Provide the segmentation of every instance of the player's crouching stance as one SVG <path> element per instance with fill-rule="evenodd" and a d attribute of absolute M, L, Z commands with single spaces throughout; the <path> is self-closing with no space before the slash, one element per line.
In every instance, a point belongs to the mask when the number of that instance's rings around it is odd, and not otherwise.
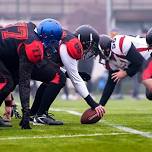
<path fill-rule="evenodd" d="M 130 76 L 131 77 L 141 70 L 144 63 L 150 56 L 150 52 L 147 45 L 146 40 L 145 38 L 136 37 L 124 35 L 118 35 L 116 36 L 112 39 L 106 35 L 101 35 L 100 38 L 99 47 L 100 53 L 100 57 L 101 61 L 103 58 L 106 69 L 109 71 L 109 74 L 107 82 L 100 100 L 100 104 L 104 106 L 107 102 L 111 95 L 118 81 L 126 77 L 126 76 Z"/>
<path fill-rule="evenodd" d="M 30 88 L 30 84 L 31 74 L 33 70 L 34 65 L 43 61 L 44 57 L 44 45 L 43 47 L 44 40 L 48 45 L 53 41 L 54 43 L 54 40 L 59 41 L 62 35 L 62 30 L 61 26 L 57 21 L 52 19 L 44 20 L 45 24 L 45 26 L 48 27 L 47 33 L 44 32 L 43 35 L 38 35 L 38 33 L 34 30 L 36 29 L 36 25 L 31 22 L 29 23 L 18 23 L 14 25 L 10 25 L 4 28 L 0 28 L 0 79 L 0 106 L 4 100 L 9 94 L 9 93 L 13 91 L 16 85 L 19 84 L 19 94 L 20 96 L 23 115 L 21 120 L 20 125 L 22 129 L 31 129 L 30 125 L 29 124 L 29 106 Z M 59 29 L 61 31 L 59 36 L 58 33 Z M 54 27 L 58 27 L 54 29 Z M 58 37 L 56 37 L 56 33 Z M 33 78 L 35 78 L 34 75 Z M 55 40 L 54 38 L 55 35 Z"/>
<path fill-rule="evenodd" d="M 142 78 L 142 82 L 146 88 L 146 95 L 147 99 L 152 100 L 152 53 L 151 56 L 147 61 L 143 67 L 143 70 L 141 78 Z M 152 47 L 152 28 L 150 29 L 149 30 L 146 35 L 146 41 L 148 45 L 149 49 L 151 49 Z"/>
<path fill-rule="evenodd" d="M 97 114 L 99 115 L 103 115 L 105 111 L 104 112 L 104 108 L 101 105 L 96 103 L 90 95 L 85 84 L 85 83 L 79 74 L 77 67 L 78 61 L 82 58 L 92 57 L 93 56 L 98 54 L 98 48 L 99 36 L 95 29 L 94 30 L 91 26 L 85 25 L 83 25 L 76 29 L 75 33 L 72 33 L 66 30 L 63 31 L 62 38 L 59 48 L 59 50 L 53 50 L 51 47 L 47 52 L 46 50 L 49 61 L 53 61 L 59 65 L 64 67 L 68 76 L 71 80 L 78 93 L 82 96 L 89 106 L 96 110 Z M 33 104 L 31 109 L 31 113 L 34 117 L 34 123 L 37 124 L 44 124 L 51 125 L 50 120 L 48 122 L 48 116 L 44 113 L 40 115 L 40 111 L 41 107 L 45 107 L 42 112 L 48 111 L 50 106 L 55 99 L 57 94 L 58 92 L 59 94 L 58 88 L 52 85 L 46 85 L 43 83 L 38 90 Z M 56 79 L 57 82 L 60 79 Z"/>

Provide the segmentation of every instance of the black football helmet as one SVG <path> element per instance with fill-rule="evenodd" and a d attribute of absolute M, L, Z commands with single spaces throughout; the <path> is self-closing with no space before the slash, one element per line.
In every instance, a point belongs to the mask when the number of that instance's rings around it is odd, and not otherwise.
<path fill-rule="evenodd" d="M 111 42 L 113 41 L 112 38 L 107 35 L 102 34 L 101 36 L 100 34 L 100 38 L 98 47 L 100 51 L 99 56 L 100 56 L 100 60 L 99 61 L 103 60 L 102 59 L 106 60 L 110 60 L 109 59 L 111 55 Z"/>
<path fill-rule="evenodd" d="M 152 47 L 152 28 L 150 28 L 147 33 L 146 36 L 146 41 L 149 46 Z"/>
<path fill-rule="evenodd" d="M 95 56 L 97 56 L 99 53 L 98 45 L 99 39 L 99 35 L 97 31 L 92 27 L 89 25 L 82 25 L 80 26 L 75 30 L 74 34 L 80 41 L 83 47 L 84 51 L 83 55 L 84 57 L 84 59 L 89 58 Z"/>

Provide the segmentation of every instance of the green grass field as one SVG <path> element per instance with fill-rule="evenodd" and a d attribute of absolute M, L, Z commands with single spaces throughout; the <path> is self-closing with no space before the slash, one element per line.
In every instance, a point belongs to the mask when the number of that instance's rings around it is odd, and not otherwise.
<path fill-rule="evenodd" d="M 106 115 L 101 121 L 96 124 L 92 125 L 80 125 L 80 114 L 87 108 L 87 104 L 82 101 L 69 101 L 57 100 L 52 106 L 52 112 L 55 116 L 56 119 L 63 120 L 65 124 L 62 126 L 32 126 L 32 130 L 21 130 L 18 125 L 20 120 L 16 119 L 13 119 L 13 128 L 0 128 L 0 152 L 46 152 L 86 152 L 152 152 L 152 102 L 145 100 L 141 100 L 137 101 L 130 98 L 126 98 L 123 100 L 112 100 L 107 104 L 106 109 Z M 0 112 L 2 115 L 2 107 Z"/>

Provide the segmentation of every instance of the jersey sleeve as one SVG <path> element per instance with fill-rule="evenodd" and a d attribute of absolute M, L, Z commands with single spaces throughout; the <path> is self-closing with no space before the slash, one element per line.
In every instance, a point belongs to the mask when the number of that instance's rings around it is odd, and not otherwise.
<path fill-rule="evenodd" d="M 122 53 L 126 56 L 128 53 L 131 47 L 132 42 L 130 41 L 128 37 L 125 36 L 122 42 L 119 43 L 123 43 L 119 45 L 122 45 L 122 48 L 119 49 L 122 49 Z M 121 40 L 120 39 L 120 41 L 121 41 Z"/>
<path fill-rule="evenodd" d="M 84 98 L 86 98 L 89 94 L 89 93 L 84 81 L 83 81 L 78 72 L 77 65 L 78 64 L 76 59 L 72 58 L 69 54 L 67 48 L 68 47 L 64 44 L 63 43 L 60 47 L 60 51 L 59 51 L 61 59 L 66 70 L 74 86 L 80 95 Z"/>
<path fill-rule="evenodd" d="M 29 109 L 29 105 L 30 93 L 30 85 L 31 73 L 33 68 L 33 64 L 30 62 L 29 62 L 25 53 L 24 49 L 22 49 L 19 56 L 19 91 L 21 102 L 22 108 L 25 109 Z"/>
<path fill-rule="evenodd" d="M 83 52 L 83 48 L 80 42 L 77 38 L 74 38 L 65 43 L 66 45 L 68 54 L 74 59 L 78 60 L 82 58 Z"/>

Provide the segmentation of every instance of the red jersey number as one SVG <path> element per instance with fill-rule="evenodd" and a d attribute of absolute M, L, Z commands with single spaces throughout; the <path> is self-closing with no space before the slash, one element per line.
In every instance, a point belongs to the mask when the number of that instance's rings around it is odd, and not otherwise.
<path fill-rule="evenodd" d="M 23 39 L 27 39 L 28 37 L 28 32 L 27 25 L 26 24 L 22 24 L 18 26 L 16 25 L 17 26 L 14 25 L 13 27 L 16 27 L 16 32 L 4 31 L 2 31 L 2 39 L 6 39 L 11 38 L 22 40 Z"/>

